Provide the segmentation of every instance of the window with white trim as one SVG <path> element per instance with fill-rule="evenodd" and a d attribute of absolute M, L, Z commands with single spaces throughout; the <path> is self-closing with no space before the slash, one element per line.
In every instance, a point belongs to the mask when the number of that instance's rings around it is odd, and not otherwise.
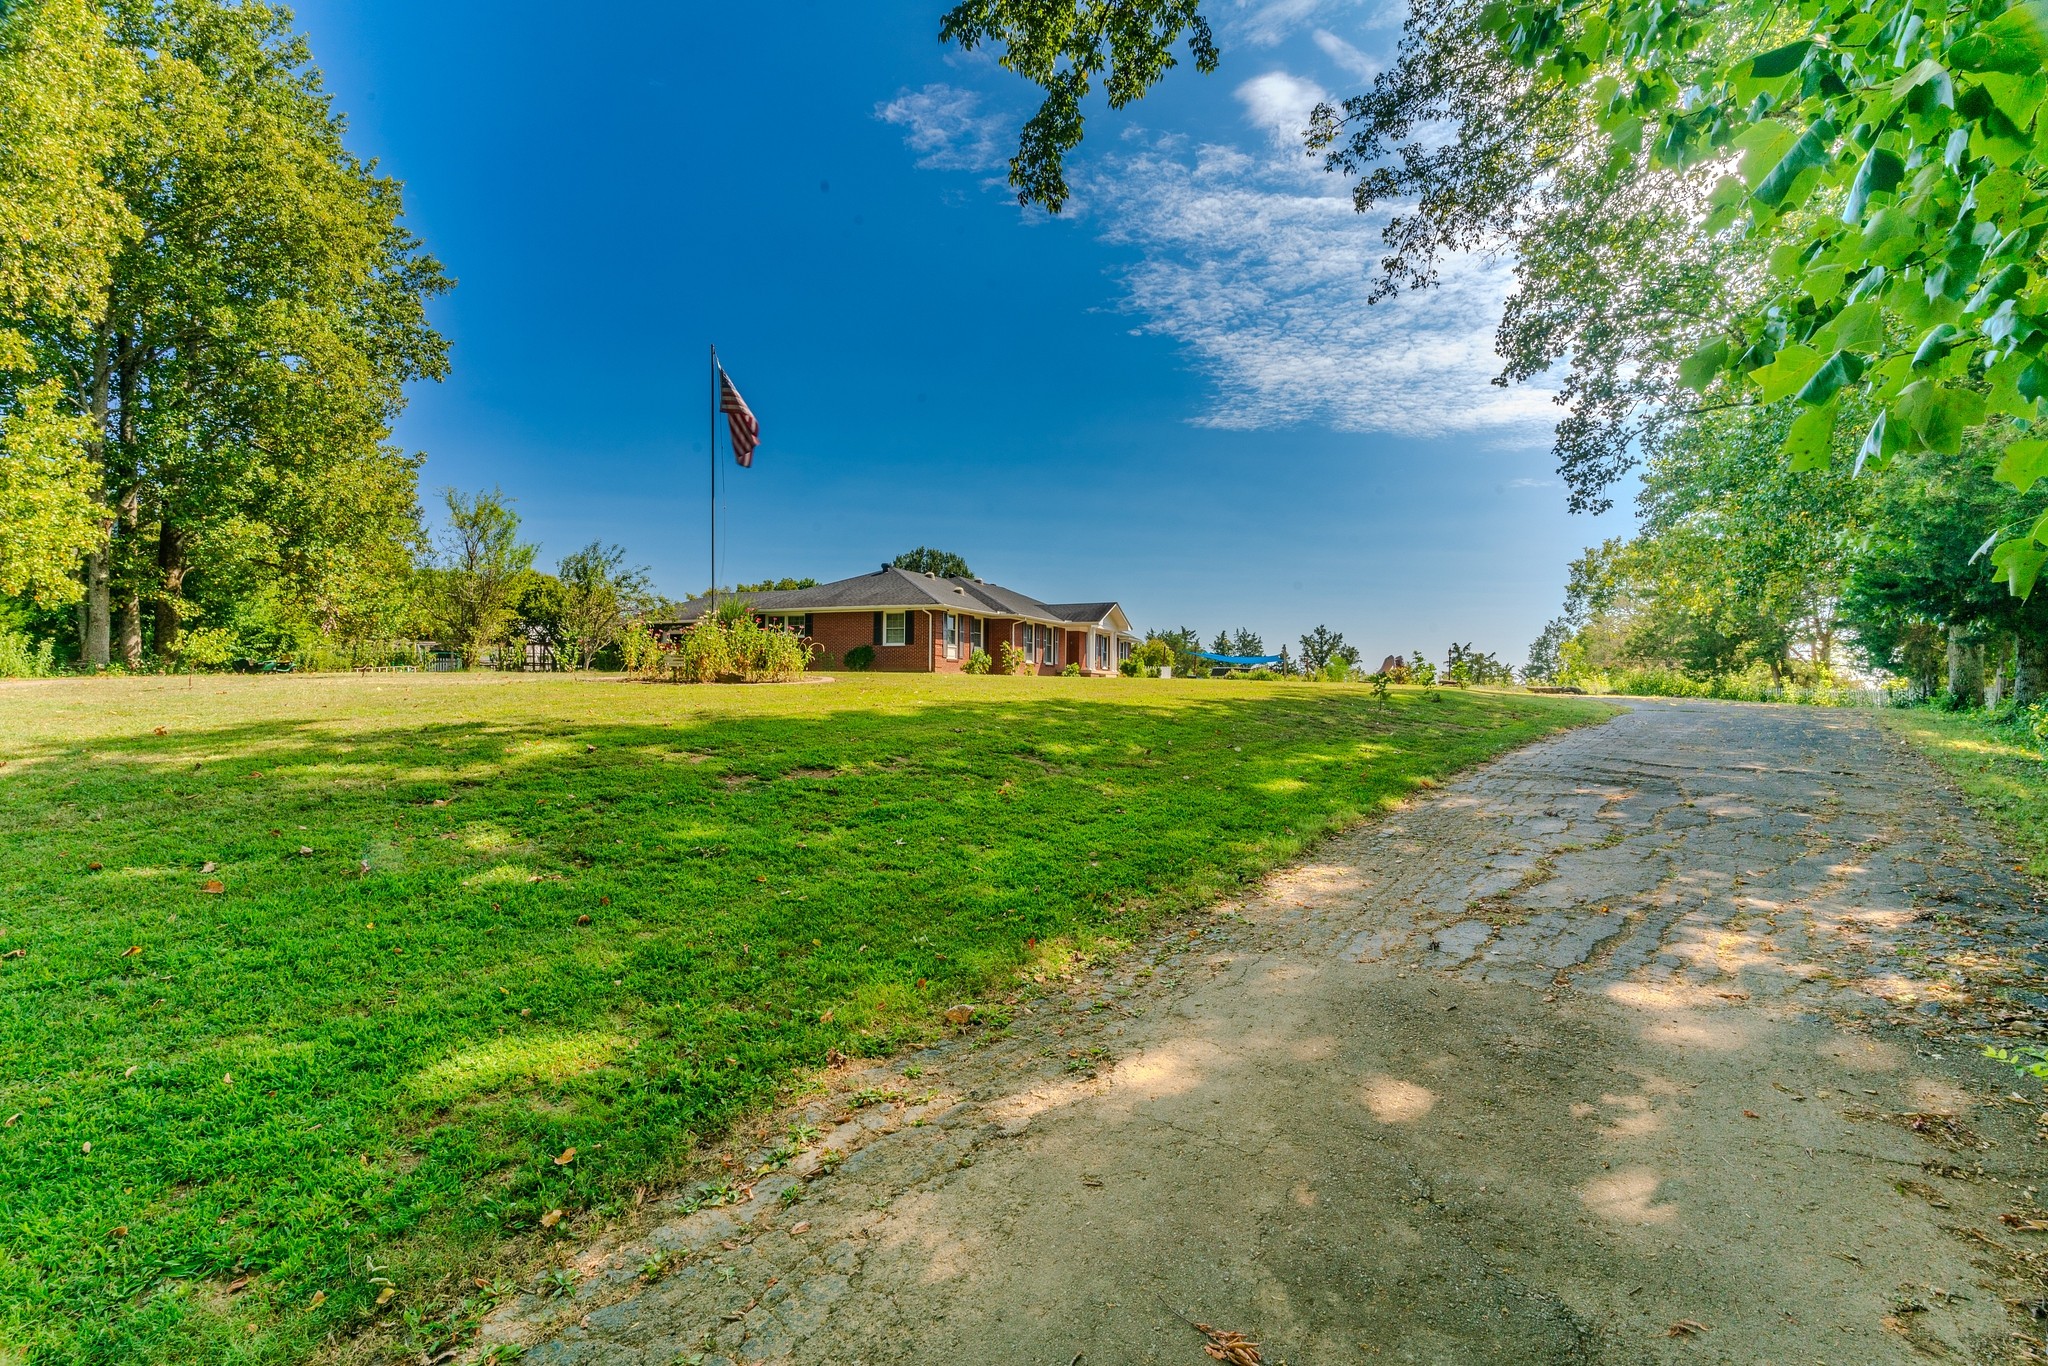
<path fill-rule="evenodd" d="M 1095 644 L 1095 667 L 1097 671 L 1107 671 L 1109 667 L 1109 637 L 1105 634 L 1096 634 L 1094 638 Z"/>
<path fill-rule="evenodd" d="M 804 614 L 768 614 L 761 619 L 764 627 L 771 629 L 781 629 L 800 635 L 804 634 L 806 618 Z"/>
<path fill-rule="evenodd" d="M 1055 666 L 1059 663 L 1058 654 L 1058 632 L 1053 628 L 1041 626 L 1042 663 Z"/>
<path fill-rule="evenodd" d="M 969 622 L 969 635 L 970 647 L 972 651 L 985 651 L 985 621 L 979 617 L 970 617 Z"/>
<path fill-rule="evenodd" d="M 886 646 L 901 646 L 907 644 L 907 612 L 883 612 L 883 622 L 882 643 Z"/>
<path fill-rule="evenodd" d="M 944 635 L 945 659 L 954 660 L 958 658 L 959 636 L 959 615 L 949 612 L 944 614 Z"/>

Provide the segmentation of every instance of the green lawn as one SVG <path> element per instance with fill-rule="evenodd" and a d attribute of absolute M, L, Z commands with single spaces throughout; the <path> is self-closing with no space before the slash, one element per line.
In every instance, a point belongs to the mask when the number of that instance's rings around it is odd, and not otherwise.
<path fill-rule="evenodd" d="M 2025 858 L 2028 873 L 2048 877 L 2048 763 L 2030 737 L 2014 727 L 1989 725 L 1978 718 L 1924 708 L 1886 710 L 1884 724 L 1932 757 L 1962 791 L 1971 805 L 1991 820 L 2010 846 Z"/>
<path fill-rule="evenodd" d="M 503 1270 L 549 1209 L 602 1209 L 637 1184 L 679 1181 L 692 1146 L 838 1050 L 879 1055 L 932 1032 L 947 1005 L 1012 990 L 1020 972 L 1114 945 L 1160 914 L 1205 902 L 1429 780 L 1607 709 L 1565 699 L 1397 692 L 1387 709 L 1358 687 L 1115 680 L 866 677 L 787 687 L 699 688 L 540 677 L 422 676 L 103 680 L 0 686 L 0 1344 L 0 1362 L 293 1361 L 381 1316 L 391 1351 L 436 1349 L 478 1309 L 455 1289 Z"/>

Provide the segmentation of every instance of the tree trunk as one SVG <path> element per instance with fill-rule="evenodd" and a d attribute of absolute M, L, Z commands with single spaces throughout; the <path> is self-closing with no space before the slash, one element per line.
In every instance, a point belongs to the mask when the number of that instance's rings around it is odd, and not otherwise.
<path fill-rule="evenodd" d="M 85 626 L 81 649 L 83 664 L 90 669 L 103 669 L 111 663 L 110 636 L 111 617 L 110 608 L 110 549 L 103 544 L 87 554 L 85 561 L 86 592 L 83 605 Z"/>
<path fill-rule="evenodd" d="M 120 657 L 125 667 L 131 670 L 140 669 L 142 662 L 141 612 L 139 597 L 131 586 L 126 592 L 115 613 L 115 637 L 118 643 Z"/>
<path fill-rule="evenodd" d="M 165 518 L 160 523 L 157 563 L 161 576 L 161 592 L 154 602 L 153 650 L 160 659 L 166 661 L 174 660 L 180 648 L 181 617 L 180 596 L 186 569 L 184 536 L 171 520 Z"/>
<path fill-rule="evenodd" d="M 2022 705 L 2048 704 L 2048 630 L 2037 633 L 2022 632 L 2017 639 L 2016 661 L 2017 667 L 2013 690 L 2014 701 Z"/>
<path fill-rule="evenodd" d="M 1948 654 L 1948 690 L 1958 706 L 1973 709 L 1981 707 L 1983 702 L 1983 646 L 1981 642 L 1967 640 L 1963 627 L 1950 626 L 1949 631 Z"/>
<path fill-rule="evenodd" d="M 102 525 L 102 542 L 85 558 L 84 624 L 81 643 L 81 659 L 86 668 L 105 669 L 111 660 L 111 522 Z M 111 391 L 114 340 L 110 325 L 100 327 L 90 399 L 93 422 L 93 454 L 104 480 Z"/>

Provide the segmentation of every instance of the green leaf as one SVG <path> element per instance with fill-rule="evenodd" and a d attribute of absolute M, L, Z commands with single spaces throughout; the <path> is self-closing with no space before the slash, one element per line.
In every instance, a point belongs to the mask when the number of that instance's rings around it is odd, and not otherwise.
<path fill-rule="evenodd" d="M 1704 394 L 1728 362 L 1729 348 L 1726 337 L 1716 337 L 1706 343 L 1679 364 L 1678 378 L 1681 385 Z"/>
<path fill-rule="evenodd" d="M 2010 539 L 1996 547 L 1991 554 L 1994 571 L 1993 580 L 2006 582 L 2012 595 L 2023 599 L 2030 596 L 2044 565 L 2048 563 L 2048 546 L 2029 538 Z"/>
<path fill-rule="evenodd" d="M 1970 71 L 1998 71 L 2027 75 L 2048 66 L 2048 41 L 2044 41 L 2040 19 L 2033 5 L 2022 0 L 2013 4 L 1999 16 L 1949 46 L 1946 56 L 1955 69 Z"/>
<path fill-rule="evenodd" d="M 1821 354 L 1809 347 L 1792 345 L 1781 350 L 1771 363 L 1750 372 L 1749 378 L 1759 385 L 1762 403 L 1772 403 L 1791 395 L 1802 387 L 1822 362 Z"/>
<path fill-rule="evenodd" d="M 1817 119 L 1792 145 L 1757 186 L 1752 196 L 1755 201 L 1775 209 L 1785 203 L 1800 175 L 1809 170 L 1824 168 L 1830 160 L 1830 148 L 1836 136 L 1835 126 L 1827 117 Z"/>
<path fill-rule="evenodd" d="M 1766 80 L 1788 75 L 1797 70 L 1813 47 L 1812 40 L 1801 40 L 1755 56 L 1744 64 L 1749 74 L 1757 78 Z"/>
<path fill-rule="evenodd" d="M 1922 340 L 1913 356 L 1911 364 L 1913 369 L 1922 369 L 1934 364 L 1944 358 L 1952 348 L 1954 338 L 1961 334 L 1952 324 L 1942 323 L 1930 330 Z"/>
<path fill-rule="evenodd" d="M 1898 155 L 1881 147 L 1873 146 L 1865 158 L 1851 186 L 1842 215 L 1844 223 L 1855 224 L 1860 222 L 1871 195 L 1875 193 L 1888 193 L 1896 189 L 1903 178 L 1904 162 Z"/>
<path fill-rule="evenodd" d="M 1832 444 L 1837 415 L 1836 404 L 1830 402 L 1823 405 L 1806 409 L 1794 421 L 1780 450 L 1789 457 L 1789 468 L 1795 472 L 1829 468 L 1831 461 Z"/>
<path fill-rule="evenodd" d="M 1866 466 L 1876 469 L 1883 469 L 1903 445 L 1903 439 L 1888 422 L 1889 412 L 1881 409 L 1859 450 L 1853 473 L 1860 476 Z"/>
<path fill-rule="evenodd" d="M 1743 154 L 1738 164 L 1738 174 L 1747 186 L 1755 188 L 1798 138 L 1796 131 L 1779 122 L 1767 120 L 1747 126 L 1734 140 L 1733 146 Z"/>
<path fill-rule="evenodd" d="M 2006 447 L 1994 472 L 1995 479 L 2013 486 L 2020 494 L 2025 494 L 2036 481 L 2048 476 L 2048 439 L 2029 438 L 2011 441 Z"/>
<path fill-rule="evenodd" d="M 1976 206 L 1978 221 L 2001 223 L 2030 198 L 2030 187 L 2022 176 L 2008 168 L 1989 173 L 1972 188 L 1970 202 Z"/>
<path fill-rule="evenodd" d="M 2025 267 L 2017 262 L 2002 268 L 1972 296 L 1965 310 L 1976 313 L 1995 301 L 2016 293 L 2025 285 L 2027 274 Z"/>
<path fill-rule="evenodd" d="M 1900 395 L 1895 407 L 1899 416 L 1905 420 L 1920 448 L 1951 455 L 1959 454 L 1964 433 L 1984 419 L 1985 397 L 1973 391 L 1940 386 L 1928 379 L 1921 379 L 1908 386 Z"/>
<path fill-rule="evenodd" d="M 1951 109 L 1955 108 L 1955 96 L 1953 80 L 1946 67 L 1931 58 L 1923 60 L 1904 75 L 1889 83 L 1889 89 L 1895 100 L 1903 101 L 1914 92 L 1924 86 L 1932 86 L 1934 101 L 1938 106 Z"/>
<path fill-rule="evenodd" d="M 1873 299 L 1865 299 L 1845 307 L 1827 330 L 1832 336 L 1832 343 L 1837 349 L 1862 352 L 1882 350 L 1885 337 L 1884 320 L 1879 302 Z"/>
<path fill-rule="evenodd" d="M 1796 395 L 1798 402 L 1809 405 L 1818 405 L 1830 402 L 1842 387 L 1855 381 L 1863 371 L 1864 363 L 1861 357 L 1847 350 L 1841 350 L 1836 352 L 1812 374 Z"/>

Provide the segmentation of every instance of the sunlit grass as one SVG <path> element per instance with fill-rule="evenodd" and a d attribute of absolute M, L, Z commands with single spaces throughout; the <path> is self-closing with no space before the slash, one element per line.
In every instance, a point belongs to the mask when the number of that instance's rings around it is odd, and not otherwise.
<path fill-rule="evenodd" d="M 2022 853 L 2028 873 L 2048 877 L 2048 763 L 2029 735 L 2013 727 L 1991 725 L 1976 717 L 1916 708 L 1883 712 L 1885 725 L 1931 756 L 1974 806 L 1997 826 L 2009 846 Z"/>
<path fill-rule="evenodd" d="M 1401 692 L 1384 708 L 1358 688 L 1111 680 L 854 678 L 831 684 L 712 689 L 553 678 L 422 676 L 50 682 L 0 688 L 0 1094 L 0 1363 L 297 1362 L 328 1336 L 382 1324 L 381 1349 L 417 1361 L 449 1344 L 455 1296 L 503 1267 L 511 1239 L 541 1240 L 545 1212 L 589 1210 L 677 1177 L 693 1146 L 836 1050 L 879 1055 L 933 1032 L 940 1012 L 1131 938 L 1152 918 L 1210 900 L 1436 777 L 1605 709 L 1559 699 Z"/>

